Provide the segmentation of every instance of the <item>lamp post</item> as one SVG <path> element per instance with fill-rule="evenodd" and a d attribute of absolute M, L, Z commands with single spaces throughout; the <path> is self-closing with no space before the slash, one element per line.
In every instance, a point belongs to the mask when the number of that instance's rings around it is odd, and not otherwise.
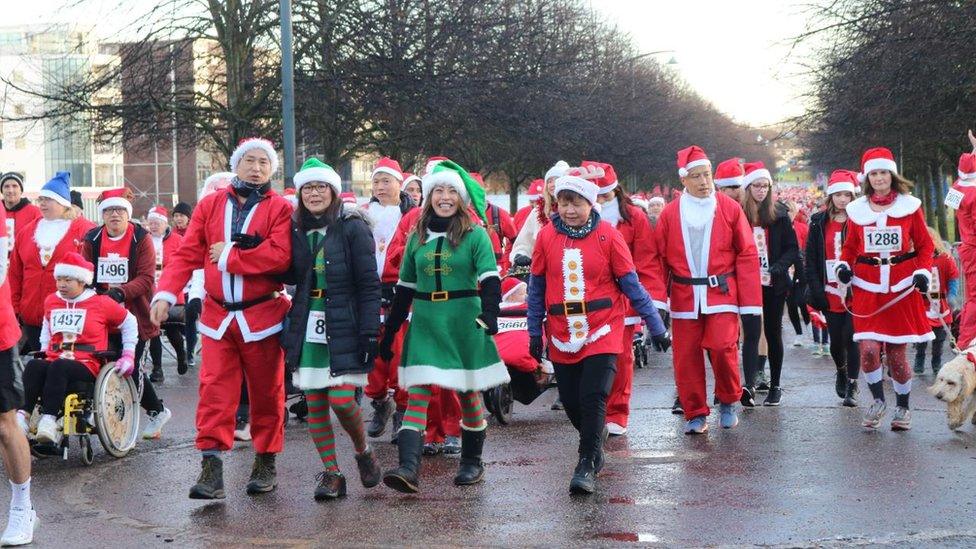
<path fill-rule="evenodd" d="M 284 161 L 284 184 L 286 188 L 294 186 L 293 178 L 296 170 L 295 145 L 294 92 L 294 71 L 291 5 L 291 0 L 280 0 L 281 55 L 282 87 L 282 106 Z"/>

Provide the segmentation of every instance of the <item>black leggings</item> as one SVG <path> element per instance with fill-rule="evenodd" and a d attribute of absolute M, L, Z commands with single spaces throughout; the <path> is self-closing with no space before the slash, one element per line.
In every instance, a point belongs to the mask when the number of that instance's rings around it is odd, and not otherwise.
<path fill-rule="evenodd" d="M 804 324 L 810 324 L 810 317 L 805 305 L 798 300 L 798 294 L 803 290 L 799 285 L 794 285 L 787 295 L 787 311 L 792 325 L 797 336 L 802 336 L 803 332 L 802 328 L 801 317 Z"/>
<path fill-rule="evenodd" d="M 781 376 L 784 352 L 782 333 L 782 321 L 783 311 L 787 293 L 776 294 L 770 287 L 763 287 L 763 325 L 767 346 L 767 354 L 770 371 L 770 387 L 779 387 Z"/>
<path fill-rule="evenodd" d="M 756 376 L 759 371 L 759 344 L 761 336 L 761 322 L 760 315 L 750 314 L 741 316 L 743 338 L 742 347 L 742 359 L 745 382 L 746 386 L 751 388 L 755 387 L 756 381 Z"/>
<path fill-rule="evenodd" d="M 581 456 L 595 457 L 598 452 L 605 423 L 607 398 L 613 383 L 616 371 L 616 355 L 608 354 L 600 354 L 587 357 L 579 362 L 568 364 L 554 363 L 554 370 L 560 399 L 572 424 L 580 432 L 579 451 Z"/>
<path fill-rule="evenodd" d="M 933 373 L 937 373 L 941 367 L 942 359 L 943 346 L 947 336 L 946 330 L 940 326 L 932 328 L 935 338 L 932 342 L 932 353 L 931 364 Z M 926 350 L 928 346 L 928 342 L 920 342 L 915 344 L 915 370 L 920 372 L 924 371 L 925 359 Z"/>
<path fill-rule="evenodd" d="M 199 313 L 194 308 L 190 307 L 191 308 L 185 308 L 184 328 L 184 332 L 186 347 L 186 351 L 189 357 L 193 358 L 198 340 L 197 321 L 199 317 Z"/>
<path fill-rule="evenodd" d="M 183 364 L 186 360 L 186 349 L 184 341 L 184 333 L 181 326 L 173 324 L 166 324 L 163 330 L 168 340 L 172 346 L 176 354 L 178 363 Z M 162 344 L 161 335 L 153 338 L 149 341 L 149 349 L 150 357 L 154 369 L 160 368 L 162 360 Z"/>
<path fill-rule="evenodd" d="M 858 379 L 860 368 L 860 356 L 858 343 L 853 340 L 853 319 L 851 315 L 845 312 L 829 312 L 825 313 L 830 342 L 830 354 L 838 369 L 846 368 L 849 381 L 854 381 Z"/>
<path fill-rule="evenodd" d="M 143 390 L 140 405 L 146 412 L 163 412 L 164 406 L 147 374 L 143 373 Z M 146 351 L 146 341 L 140 339 L 136 345 L 135 354 L 135 363 L 138 372 L 142 361 L 144 352 Z M 121 337 L 113 334 L 111 337 L 111 345 L 116 348 L 121 348 Z"/>
<path fill-rule="evenodd" d="M 41 330 L 41 326 L 34 326 L 22 324 L 23 344 L 20 348 L 20 356 L 27 357 L 31 352 L 41 351 L 39 338 Z"/>
<path fill-rule="evenodd" d="M 30 413 L 38 399 L 41 398 L 41 414 L 57 415 L 62 410 L 69 383 L 82 381 L 95 382 L 95 377 L 83 363 L 74 360 L 58 359 L 50 362 L 42 359 L 34 359 L 28 362 L 23 373 L 24 398 L 24 410 Z"/>

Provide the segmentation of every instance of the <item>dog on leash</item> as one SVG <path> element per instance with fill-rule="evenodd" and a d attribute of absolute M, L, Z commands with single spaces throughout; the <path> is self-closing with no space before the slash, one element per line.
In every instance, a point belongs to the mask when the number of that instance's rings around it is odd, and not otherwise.
<path fill-rule="evenodd" d="M 976 425 L 976 394 L 976 345 L 957 355 L 941 367 L 937 375 L 935 382 L 928 390 L 933 396 L 947 404 L 947 413 L 948 427 L 952 430 L 958 429 L 969 419 Z"/>

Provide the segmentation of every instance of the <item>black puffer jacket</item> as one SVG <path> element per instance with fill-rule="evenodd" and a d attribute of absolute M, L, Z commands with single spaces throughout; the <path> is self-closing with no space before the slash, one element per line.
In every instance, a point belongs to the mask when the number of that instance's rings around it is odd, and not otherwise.
<path fill-rule="evenodd" d="M 326 333 L 330 354 L 330 371 L 333 376 L 371 372 L 373 362 L 363 362 L 367 349 L 360 348 L 363 338 L 378 336 L 380 321 L 380 283 L 376 268 L 374 242 L 368 222 L 360 211 L 348 208 L 334 224 L 329 225 L 322 243 L 325 252 L 326 274 Z M 290 270 L 284 275 L 283 283 L 296 286 L 289 318 L 289 325 L 281 340 L 285 351 L 286 363 L 290 369 L 297 369 L 300 363 L 310 304 L 310 290 L 313 280 L 314 257 L 305 232 L 293 220 L 292 233 L 292 245 L 293 255 Z"/>
<path fill-rule="evenodd" d="M 827 280 L 825 253 L 825 227 L 828 217 L 827 211 L 821 211 L 810 217 L 809 232 L 806 247 L 806 258 L 804 272 L 804 276 L 807 286 L 807 302 L 815 309 L 825 312 L 829 309 L 825 288 Z M 847 223 L 843 223 L 841 241 L 846 240 Z"/>
<path fill-rule="evenodd" d="M 800 252 L 795 232 L 785 208 L 777 205 L 776 212 L 776 220 L 768 228 L 768 255 L 770 264 L 771 284 L 771 290 L 778 295 L 784 294 L 791 288 L 793 283 L 788 271 L 789 267 L 794 265 L 799 259 Z"/>

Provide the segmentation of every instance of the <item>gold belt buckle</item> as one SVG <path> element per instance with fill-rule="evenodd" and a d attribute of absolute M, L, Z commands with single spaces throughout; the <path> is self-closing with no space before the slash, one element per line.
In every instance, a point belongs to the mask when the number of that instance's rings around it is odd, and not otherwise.
<path fill-rule="evenodd" d="M 322 298 L 324 295 L 324 290 L 316 288 L 310 291 L 310 297 L 315 298 Z"/>
<path fill-rule="evenodd" d="M 571 315 L 583 315 L 587 314 L 586 302 L 582 301 L 564 301 L 563 304 L 564 310 L 564 314 L 568 316 Z"/>
<path fill-rule="evenodd" d="M 436 291 L 431 293 L 431 302 L 438 302 L 447 301 L 449 297 L 449 291 Z"/>

